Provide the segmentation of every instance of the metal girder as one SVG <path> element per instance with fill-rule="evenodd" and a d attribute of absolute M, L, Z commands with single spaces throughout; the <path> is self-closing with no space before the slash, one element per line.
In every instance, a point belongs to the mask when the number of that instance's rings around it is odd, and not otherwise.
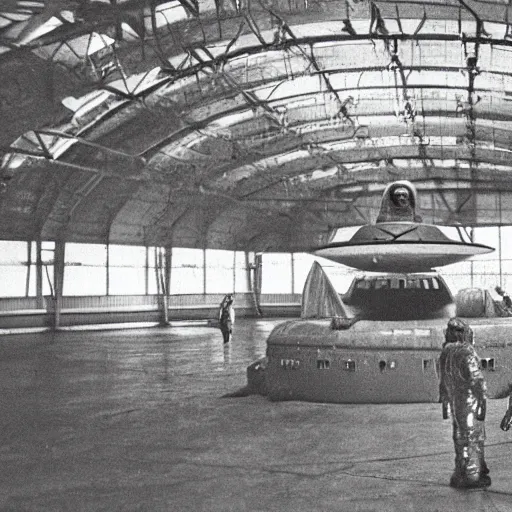
<path fill-rule="evenodd" d="M 473 157 L 470 150 L 457 147 L 427 146 L 422 153 L 418 146 L 379 147 L 377 151 L 371 151 L 367 148 L 356 148 L 345 151 L 333 151 L 328 154 L 301 160 L 300 168 L 294 163 L 288 163 L 266 173 L 267 178 L 263 183 L 263 187 L 254 185 L 256 180 L 244 181 L 230 192 L 240 198 L 270 188 L 275 184 L 280 183 L 283 177 L 288 178 L 308 171 L 312 171 L 333 165 L 332 159 L 327 156 L 335 156 L 338 165 L 360 162 L 379 161 L 397 158 L 408 158 L 420 161 L 425 158 L 432 159 L 448 159 L 468 161 L 473 158 L 480 162 L 507 165 L 510 160 L 510 152 L 499 151 L 477 148 Z M 263 171 L 258 178 L 262 181 Z"/>
<path fill-rule="evenodd" d="M 246 166 L 253 166 L 258 169 L 270 169 L 277 166 L 283 169 L 293 168 L 300 172 L 304 172 L 299 169 L 299 159 L 302 170 L 307 169 L 311 166 L 320 167 L 370 161 L 378 161 L 387 159 L 412 157 L 418 159 L 454 159 L 467 160 L 473 157 L 476 161 L 508 166 L 510 161 L 511 153 L 499 148 L 481 147 L 477 145 L 473 148 L 466 144 L 457 142 L 455 138 L 443 140 L 441 137 L 429 138 L 426 143 L 417 138 L 398 133 L 388 130 L 390 137 L 385 137 L 384 127 L 377 136 L 359 141 L 354 140 L 348 137 L 341 137 L 333 130 L 325 133 L 325 138 L 306 146 L 297 146 L 292 139 L 285 145 L 268 145 L 265 152 L 248 152 L 242 161 L 217 162 L 215 168 L 210 171 L 210 179 L 227 175 Z M 293 160 L 288 157 L 288 162 L 283 165 L 279 164 L 279 156 L 301 151 Z M 338 147 L 332 146 L 339 143 Z M 480 139 L 485 143 L 485 139 Z"/>
<path fill-rule="evenodd" d="M 268 4 L 254 6 L 251 13 L 242 2 L 235 2 L 235 10 L 223 19 L 208 17 L 210 12 L 222 10 L 220 2 L 207 4 L 198 0 L 177 0 L 196 19 L 170 25 L 172 44 L 157 37 L 149 43 L 157 48 L 161 64 L 183 50 L 191 56 L 180 65 L 167 65 L 168 81 L 155 83 L 136 96 L 106 85 L 113 98 L 130 100 L 83 122 L 73 118 L 78 136 L 57 130 L 38 130 L 28 146 L 8 149 L 11 153 L 28 154 L 26 167 L 11 170 L 22 179 L 30 173 L 33 161 L 45 161 L 45 171 L 68 172 L 71 190 L 74 176 L 86 182 L 74 192 L 61 191 L 60 225 L 59 238 L 65 237 L 75 218 L 106 179 L 115 178 L 125 187 L 122 199 L 109 209 L 109 216 L 101 226 L 106 241 L 123 239 L 123 212 L 144 180 L 177 184 L 160 214 L 153 214 L 152 225 L 143 226 L 148 239 L 170 243 L 174 236 L 191 244 L 206 245 L 219 234 L 212 234 L 219 218 L 239 210 L 282 212 L 291 224 L 301 208 L 313 212 L 319 202 L 335 213 L 333 207 L 347 208 L 347 201 L 322 197 L 340 187 L 369 185 L 371 179 L 387 180 L 393 159 L 408 158 L 417 162 L 412 169 L 395 171 L 403 178 L 429 179 L 436 185 L 456 175 L 459 183 L 490 192 L 499 188 L 510 175 L 483 171 L 481 161 L 508 169 L 511 152 L 499 148 L 511 147 L 506 132 L 481 119 L 512 121 L 511 113 L 499 112 L 496 105 L 483 101 L 476 109 L 478 89 L 478 57 L 484 45 L 509 49 L 512 40 L 490 38 L 485 30 L 481 9 L 468 0 L 438 8 L 451 8 L 451 20 L 459 7 L 463 18 L 475 24 L 477 34 L 429 33 L 426 23 L 430 19 L 432 7 L 417 3 L 420 15 L 409 34 L 403 32 L 404 13 L 399 3 L 372 1 L 357 7 L 357 13 L 366 12 L 369 26 L 363 34 L 348 6 L 339 15 L 340 32 L 305 37 L 298 32 L 311 21 L 327 18 L 327 13 L 291 12 L 284 13 Z M 343 52 L 345 45 L 361 41 L 386 44 L 381 59 L 388 61 L 371 69 L 396 74 L 396 84 L 388 86 L 405 102 L 413 87 L 424 91 L 431 87 L 448 91 L 462 89 L 447 84 L 409 84 L 409 72 L 431 70 L 466 74 L 465 97 L 469 109 L 448 111 L 451 104 L 436 110 L 427 102 L 422 116 L 411 116 L 408 124 L 386 124 L 371 112 L 394 114 L 387 106 L 375 111 L 378 99 L 366 102 L 368 116 L 375 121 L 366 134 L 359 133 L 349 111 L 343 112 L 343 92 L 387 87 L 372 86 L 350 89 L 337 88 L 331 74 L 366 72 L 365 61 L 341 67 L 335 59 L 321 61 L 320 45 L 339 43 L 338 51 Z M 326 108 L 325 118 L 312 111 L 290 123 L 281 122 L 279 108 L 289 108 L 288 113 L 297 114 L 297 109 L 285 105 L 296 98 L 308 98 L 307 93 L 262 99 L 253 88 L 263 85 L 279 87 L 279 80 L 293 78 L 296 67 L 302 76 L 317 76 L 321 85 L 311 95 L 327 93 L 340 104 L 340 127 L 312 126 L 313 122 L 324 123 L 329 116 Z M 155 97 L 169 85 L 169 94 L 162 92 L 161 104 L 155 101 L 156 108 L 168 102 L 185 123 L 166 123 L 170 134 L 151 126 L 151 137 L 136 139 L 148 150 L 132 156 L 121 138 L 144 117 L 129 107 Z M 399 52 L 400 44 L 424 42 L 455 41 L 466 54 L 466 65 L 435 66 L 409 65 Z M 214 159 L 208 151 L 215 136 L 200 131 L 230 114 L 255 111 L 247 125 L 226 123 L 231 136 L 239 128 L 240 139 L 232 139 L 233 151 Z M 254 77 L 241 65 L 233 71 L 226 65 L 239 57 L 257 55 L 268 58 L 272 53 L 291 67 L 277 66 L 276 75 Z M 302 186 L 285 185 L 290 178 L 328 166 L 339 166 L 339 176 L 312 185 L 304 197 L 297 195 Z M 448 133 L 454 141 L 430 143 L 427 136 L 438 133 L 429 124 L 431 115 L 445 120 L 438 137 Z M 380 129 L 395 133 L 397 126 L 410 136 L 410 143 L 399 144 L 374 135 Z M 73 148 L 56 157 L 47 136 L 76 140 Z M 450 159 L 467 162 L 467 169 L 435 169 L 435 160 Z M 357 163 L 386 162 L 384 169 L 349 172 L 345 167 Z M 475 197 L 472 191 L 464 192 L 452 212 L 455 218 Z M 214 73 L 224 87 L 214 84 L 201 95 L 202 73 L 208 80 Z M 220 38 L 225 27 L 226 49 L 221 53 L 207 46 Z M 144 192 L 133 200 L 134 218 L 141 223 L 145 217 L 136 210 L 137 201 L 144 202 Z M 181 156 L 172 152 L 180 145 L 184 147 L 181 167 L 166 164 Z M 148 158 L 166 146 L 169 153 L 152 162 Z M 254 34 L 257 42 L 244 47 L 243 34 Z M 465 121 L 463 138 L 461 127 L 446 118 L 460 116 Z M 238 174 L 241 178 L 218 187 L 230 173 Z M 390 11 L 395 17 L 400 33 L 391 32 Z M 254 172 L 243 179 L 243 166 L 253 166 Z M 296 151 L 302 154 L 288 161 L 283 157 Z M 198 76 L 196 84 L 186 85 L 187 78 Z M 120 17 L 113 16 L 116 30 L 120 29 Z M 478 142 L 491 142 L 495 147 L 480 147 Z M 111 0 L 112 7 L 120 8 L 121 0 Z M 339 4 L 335 2 L 325 6 L 326 12 Z M 349 201 L 360 196 L 346 192 Z M 153 35 L 164 32 L 153 25 Z M 302 135 L 306 128 L 311 130 L 311 137 Z M 245 127 L 253 139 L 243 137 Z M 273 27 L 275 38 L 267 41 Z M 156 0 L 151 3 L 153 19 Z M 468 55 L 470 46 L 476 57 Z"/>
<path fill-rule="evenodd" d="M 224 57 L 220 57 L 216 58 L 213 58 L 209 60 L 204 60 L 197 65 L 204 69 L 218 65 Z M 163 86 L 163 84 L 159 83 L 140 94 L 142 98 L 156 89 Z M 404 70 L 425 70 L 429 67 L 421 66 L 403 66 Z M 243 85 L 237 82 L 237 89 L 243 94 L 247 96 L 252 93 L 245 91 L 246 84 Z M 181 76 L 185 77 L 188 74 L 193 73 L 197 73 L 198 67 L 192 67 L 187 70 L 186 74 L 184 69 L 179 73 L 185 73 Z M 265 107 L 268 103 L 262 102 L 258 100 L 258 102 L 253 104 Z M 268 47 L 259 46 L 257 51 L 263 50 L 267 50 Z M 351 72 L 358 71 L 355 69 L 346 69 L 343 71 Z M 450 69 L 455 72 L 459 72 L 461 70 L 458 68 Z M 236 54 L 234 52 L 225 58 L 230 58 Z M 380 70 L 386 69 L 386 66 L 381 66 L 383 67 L 377 68 Z M 359 71 L 367 70 L 369 68 L 361 68 Z M 329 72 L 336 72 L 340 70 L 329 70 Z M 177 80 L 178 75 L 172 78 Z M 318 71 L 323 74 L 325 70 Z M 191 127 L 192 130 L 197 127 Z M 338 90 L 334 91 L 338 94 Z M 98 124 L 102 121 L 98 120 Z M 91 131 L 90 127 L 87 131 Z M 312 40 L 310 37 L 308 40 Z M 314 74 L 317 71 L 313 71 Z M 201 127 L 201 124 L 197 126 Z M 166 143 L 163 140 L 162 143 Z M 244 51 L 245 54 L 245 48 Z"/>
<path fill-rule="evenodd" d="M 177 0 L 184 8 L 188 13 L 195 17 L 199 17 L 199 4 L 197 0 Z"/>
<path fill-rule="evenodd" d="M 93 141 L 90 141 L 80 136 L 66 133 L 59 130 L 47 129 L 42 129 L 35 131 L 35 132 L 39 139 L 39 134 L 54 136 L 54 137 L 73 140 L 79 143 L 107 153 L 113 157 L 131 162 L 132 162 L 132 166 L 143 168 L 146 164 L 146 160 L 140 156 L 131 154 L 104 146 Z M 49 150 L 47 150 L 48 158 L 53 159 Z"/>
<path fill-rule="evenodd" d="M 262 44 L 243 47 L 220 55 L 209 60 L 203 59 L 196 63 L 172 72 L 172 77 L 174 81 L 187 77 L 195 75 L 206 67 L 211 68 L 217 68 L 228 61 L 245 55 L 249 56 L 269 51 L 286 51 L 299 46 L 311 47 L 318 44 L 339 42 L 338 43 L 368 40 L 368 35 L 363 34 L 357 35 L 346 35 L 330 34 L 324 35 L 301 37 L 296 37 L 292 39 L 283 39 L 276 43 L 270 48 L 268 44 Z M 398 34 L 386 35 L 382 34 L 372 35 L 371 39 L 387 41 L 391 43 L 409 41 L 417 42 L 422 41 L 451 41 L 462 42 L 459 35 L 439 34 Z M 465 36 L 465 43 L 475 43 L 497 47 L 501 46 L 512 47 L 512 40 L 485 38 L 473 36 Z M 317 73 L 333 72 L 330 70 L 325 70 L 318 69 Z M 418 69 L 424 70 L 426 66 L 417 66 Z M 368 67 L 361 66 L 360 70 L 367 70 Z M 404 66 L 405 71 L 410 67 Z M 387 64 L 381 68 L 387 68 Z"/>
<path fill-rule="evenodd" d="M 249 11 L 244 9 L 234 13 L 225 19 L 220 19 L 225 23 L 234 22 L 238 25 L 248 11 L 252 16 L 252 26 L 257 28 L 258 32 L 268 29 L 268 22 L 264 24 L 264 27 L 259 27 L 260 19 L 263 15 L 268 13 L 268 9 L 262 8 L 258 11 L 254 8 Z M 398 34 L 374 30 L 369 33 L 358 34 L 353 32 L 347 31 L 342 34 L 347 37 L 354 38 L 390 39 L 395 36 L 414 36 L 418 38 L 424 35 L 421 31 L 421 26 L 420 30 L 416 29 L 415 33 L 411 34 L 396 33 Z M 50 44 L 60 41 L 67 36 L 58 30 L 52 32 L 24 45 L 27 49 Z M 210 24 L 216 28 L 215 32 L 219 33 L 218 26 L 219 19 L 212 12 L 200 17 L 204 31 L 210 32 Z M 69 34 L 69 38 L 85 33 L 91 30 L 90 26 L 86 24 L 73 24 L 68 29 Z M 188 0 L 186 4 L 180 2 L 187 11 L 194 16 L 198 16 L 199 12 L 199 6 L 195 0 Z M 298 14 L 304 15 L 303 11 L 302 13 L 287 13 L 287 22 L 291 27 Z M 457 6 L 452 6 L 453 16 L 451 19 L 457 19 L 459 10 Z M 421 15 L 426 16 L 424 8 L 422 14 L 418 13 L 406 18 L 414 18 L 418 16 L 418 21 L 421 22 Z M 506 24 L 506 19 L 496 19 L 490 20 L 496 23 L 501 23 Z M 435 17 L 427 15 L 427 19 L 435 20 Z M 223 26 L 221 32 L 230 32 Z M 108 18 L 103 18 L 102 22 L 105 24 Z M 347 15 L 343 21 L 350 21 Z M 337 2 L 345 7 L 345 2 Z M 323 18 L 316 13 L 318 18 Z M 480 29 L 481 35 L 485 34 Z M 140 11 L 140 3 L 138 8 Z M 165 32 L 162 28 L 161 32 Z"/>
<path fill-rule="evenodd" d="M 270 48 L 268 44 L 253 45 L 235 49 L 209 59 L 201 59 L 197 62 L 187 67 L 171 70 L 169 79 L 175 82 L 183 78 L 194 76 L 206 68 L 217 69 L 230 60 L 245 55 L 253 55 L 270 50 L 281 50 L 286 51 L 297 46 L 310 47 L 314 45 L 329 42 L 346 42 L 368 40 L 368 35 L 345 35 L 331 34 L 305 37 L 297 37 L 293 39 L 285 39 L 275 44 Z M 371 37 L 377 40 L 381 39 L 393 42 L 398 41 L 455 41 L 460 42 L 460 36 L 449 34 L 399 34 L 387 35 L 379 34 Z M 465 42 L 491 45 L 495 47 L 503 46 L 507 47 L 512 46 L 512 40 L 485 38 L 479 38 L 467 36 Z M 146 96 L 164 84 L 159 83 L 138 94 L 138 98 Z M 317 73 L 323 74 L 335 71 L 317 69 Z M 425 66 L 417 66 L 421 70 L 426 70 Z M 117 94 L 122 94 L 117 90 L 113 91 Z M 404 66 L 404 71 L 411 68 Z M 361 71 L 369 68 L 361 67 Z M 197 48 L 205 48 L 200 46 Z"/>
<path fill-rule="evenodd" d="M 238 105 L 230 109 L 214 113 L 206 118 L 191 123 L 177 130 L 155 143 L 142 154 L 148 161 L 154 153 L 160 152 L 162 148 L 168 145 L 177 143 L 186 136 L 192 133 L 206 129 L 208 125 L 231 115 L 244 113 L 250 111 L 246 105 Z M 427 120 L 433 115 L 440 119 L 442 113 L 444 117 L 461 117 L 461 114 L 457 111 L 455 102 L 454 107 L 452 111 L 428 110 L 423 108 L 423 119 Z M 504 113 L 492 113 L 481 110 L 479 113 L 479 119 L 493 119 L 507 121 L 512 120 L 512 115 Z M 295 133 L 299 126 L 287 125 L 287 131 Z M 396 117 L 396 113 L 394 110 L 381 113 L 382 115 Z M 357 126 L 350 125 L 353 136 L 362 125 Z M 297 97 L 298 96 L 282 97 L 279 101 L 286 101 Z M 373 115 L 376 119 L 379 115 L 364 114 L 358 114 L 367 117 Z M 329 115 L 325 120 L 332 118 Z M 353 115 L 357 118 L 357 112 Z M 407 134 L 404 127 L 404 135 Z M 308 122 L 313 124 L 313 120 Z M 242 140 L 237 142 L 243 142 Z"/>
<path fill-rule="evenodd" d="M 16 150 L 11 153 L 17 153 L 26 156 L 26 161 L 28 162 L 33 159 L 40 160 L 44 159 L 47 163 L 47 167 L 51 169 L 65 171 L 81 171 L 104 177 L 114 177 L 125 180 L 144 181 L 150 178 L 143 173 L 144 168 L 142 167 L 134 169 L 124 169 L 121 167 L 117 169 L 112 168 L 103 170 L 99 167 L 93 167 L 60 160 L 48 159 L 42 155 L 30 153 L 29 154 L 24 150 Z M 20 168 L 18 167 L 15 172 L 20 172 Z"/>

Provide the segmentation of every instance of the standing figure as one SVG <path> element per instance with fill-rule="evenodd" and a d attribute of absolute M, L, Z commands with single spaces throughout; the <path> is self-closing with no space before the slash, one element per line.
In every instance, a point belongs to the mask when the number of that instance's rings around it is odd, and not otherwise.
<path fill-rule="evenodd" d="M 416 212 L 417 193 L 413 185 L 408 181 L 402 180 L 393 183 L 387 186 L 383 194 L 380 211 L 376 223 L 389 222 L 411 222 L 422 223 L 422 218 Z"/>
<path fill-rule="evenodd" d="M 512 316 L 512 300 L 506 291 L 501 288 L 500 286 L 496 286 L 495 289 L 496 293 L 502 297 L 502 302 L 496 302 L 496 309 L 499 316 Z"/>
<path fill-rule="evenodd" d="M 486 385 L 479 364 L 479 359 L 473 345 L 473 332 L 467 323 L 458 318 L 451 318 L 448 323 L 442 352 L 440 358 L 440 400 L 443 406 L 443 419 L 447 419 L 450 410 L 453 427 L 453 437 L 455 452 L 455 470 L 450 481 L 451 487 L 466 488 L 488 487 L 492 482 L 488 475 L 489 471 L 485 462 L 484 451 L 485 430 L 484 425 L 486 406 Z"/>
<path fill-rule="evenodd" d="M 222 301 L 220 305 L 219 316 L 219 326 L 223 336 L 224 344 L 228 343 L 231 339 L 234 324 L 235 320 L 235 311 L 233 305 L 234 299 L 232 295 L 226 295 Z"/>
<path fill-rule="evenodd" d="M 511 389 L 509 397 L 508 407 L 506 412 L 501 422 L 500 427 L 503 431 L 508 431 L 510 428 L 512 424 L 512 389 Z"/>

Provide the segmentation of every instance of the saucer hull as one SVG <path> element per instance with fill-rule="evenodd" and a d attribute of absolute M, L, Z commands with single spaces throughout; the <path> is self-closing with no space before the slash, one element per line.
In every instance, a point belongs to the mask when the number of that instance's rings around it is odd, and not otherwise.
<path fill-rule="evenodd" d="M 313 251 L 314 255 L 364 271 L 387 272 L 402 272 L 409 273 L 430 271 L 435 268 L 463 261 L 473 256 L 492 252 L 493 248 L 479 244 L 470 244 L 452 241 L 444 242 L 429 242 L 419 241 L 403 242 L 396 241 L 392 242 L 372 242 L 355 244 L 350 242 L 330 245 Z"/>

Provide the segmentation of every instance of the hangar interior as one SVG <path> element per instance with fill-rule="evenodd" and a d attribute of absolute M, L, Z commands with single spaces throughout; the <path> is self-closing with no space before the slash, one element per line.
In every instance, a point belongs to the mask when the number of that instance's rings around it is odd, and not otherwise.
<path fill-rule="evenodd" d="M 338 230 L 375 221 L 382 190 L 389 181 L 408 178 L 417 187 L 423 221 L 451 228 L 457 238 L 489 241 L 497 250 L 485 260 L 445 269 L 453 287 L 508 285 L 511 271 L 508 227 L 512 222 L 510 187 L 510 67 L 511 43 L 508 3 L 499 1 L 380 2 L 348 0 L 323 2 L 295 1 L 182 0 L 178 1 L 83 0 L 6 3 L 0 12 L 2 155 L 0 204 L 2 252 L 2 306 L 4 327 L 67 323 L 61 311 L 99 310 L 97 319 L 69 318 L 68 323 L 101 322 L 101 312 L 120 309 L 119 322 L 140 305 L 139 320 L 156 320 L 163 297 L 172 307 L 207 306 L 204 317 L 226 292 L 239 292 L 239 307 L 254 315 L 266 304 L 279 314 L 299 301 L 308 250 L 336 239 Z M 159 316 L 170 316 L 165 306 Z"/>
<path fill-rule="evenodd" d="M 490 406 L 488 457 L 493 477 L 492 489 L 461 495 L 447 486 L 452 460 L 451 443 L 436 404 L 341 406 L 289 402 L 277 405 L 252 395 L 243 402 L 220 399 L 243 382 L 247 365 L 265 353 L 265 339 L 277 321 L 269 317 L 297 315 L 313 248 L 338 240 L 377 217 L 382 192 L 390 181 L 410 180 L 418 191 L 418 210 L 425 222 L 440 226 L 452 237 L 495 246 L 493 254 L 441 269 L 453 292 L 466 287 L 512 287 L 512 164 L 512 7 L 508 0 L 2 0 L 0 8 L 0 330 L 0 370 L 1 463 L 0 504 L 7 510 L 282 511 L 508 510 L 511 505 L 510 440 L 497 426 L 504 404 L 498 399 Z M 241 318 L 238 329 L 239 342 L 223 348 L 207 326 L 174 327 L 171 321 L 214 319 L 222 295 L 233 292 Z M 122 331 L 114 334 L 55 331 L 57 327 L 114 323 L 127 327 L 134 322 L 172 324 L 164 329 Z M 343 291 L 354 275 L 353 269 L 325 265 L 333 282 Z M 19 328 L 52 332 L 23 336 Z"/>

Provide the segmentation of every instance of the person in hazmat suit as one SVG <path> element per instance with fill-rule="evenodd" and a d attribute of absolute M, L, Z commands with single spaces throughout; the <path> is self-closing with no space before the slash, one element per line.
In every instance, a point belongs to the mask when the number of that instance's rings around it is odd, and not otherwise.
<path fill-rule="evenodd" d="M 512 300 L 506 291 L 501 288 L 500 286 L 496 286 L 495 289 L 496 293 L 502 297 L 502 301 L 495 301 L 495 308 L 497 315 L 503 317 L 512 316 Z"/>
<path fill-rule="evenodd" d="M 510 428 L 512 424 L 512 388 L 509 396 L 508 407 L 503 418 L 501 422 L 500 427 L 503 431 L 508 431 Z"/>
<path fill-rule="evenodd" d="M 390 222 L 422 222 L 422 217 L 416 214 L 417 193 L 412 183 L 406 180 L 402 180 L 391 183 L 387 186 L 383 194 L 380 211 L 376 221 L 377 223 Z"/>
<path fill-rule="evenodd" d="M 486 409 L 486 385 L 480 367 L 479 359 L 474 347 L 473 332 L 469 325 L 461 319 L 455 317 L 449 320 L 445 336 L 445 341 L 440 358 L 440 400 L 443 406 L 443 418 L 448 419 L 450 412 L 453 426 L 453 437 L 455 452 L 455 469 L 450 481 L 451 487 L 464 488 L 478 488 L 490 486 L 491 482 L 484 455 L 485 430 L 484 425 Z"/>
<path fill-rule="evenodd" d="M 235 320 L 235 311 L 233 305 L 234 299 L 232 295 L 226 295 L 220 305 L 219 312 L 219 327 L 222 333 L 223 337 L 224 344 L 228 343 L 231 339 Z"/>

